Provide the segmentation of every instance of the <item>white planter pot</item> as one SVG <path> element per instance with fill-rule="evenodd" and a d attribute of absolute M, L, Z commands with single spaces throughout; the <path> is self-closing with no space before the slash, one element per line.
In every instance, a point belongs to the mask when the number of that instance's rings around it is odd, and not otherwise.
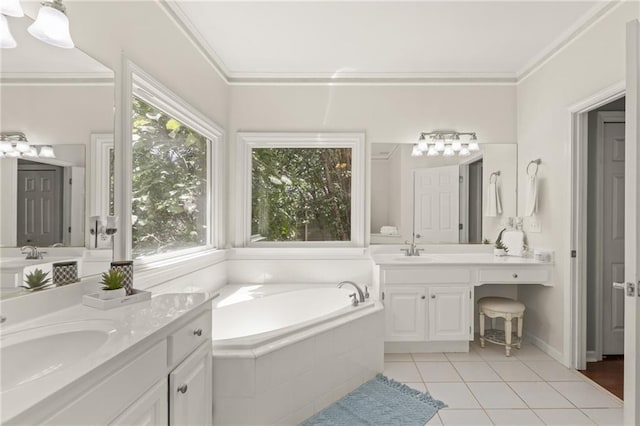
<path fill-rule="evenodd" d="M 116 290 L 106 290 L 100 289 L 98 293 L 100 299 L 107 300 L 122 298 L 126 296 L 126 291 L 124 287 Z"/>
<path fill-rule="evenodd" d="M 494 255 L 497 256 L 506 256 L 506 251 L 504 249 L 500 249 L 494 248 Z"/>

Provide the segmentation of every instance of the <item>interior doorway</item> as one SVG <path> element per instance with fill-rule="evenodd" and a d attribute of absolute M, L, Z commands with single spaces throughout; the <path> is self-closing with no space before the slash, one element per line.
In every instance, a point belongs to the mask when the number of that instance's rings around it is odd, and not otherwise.
<path fill-rule="evenodd" d="M 586 367 L 582 372 L 622 399 L 623 395 L 624 365 L 624 293 L 622 288 L 613 286 L 614 282 L 624 282 L 624 225 L 625 203 L 624 188 L 625 166 L 625 98 L 622 97 L 588 112 L 587 159 L 587 222 L 586 249 L 587 260 L 586 289 Z"/>

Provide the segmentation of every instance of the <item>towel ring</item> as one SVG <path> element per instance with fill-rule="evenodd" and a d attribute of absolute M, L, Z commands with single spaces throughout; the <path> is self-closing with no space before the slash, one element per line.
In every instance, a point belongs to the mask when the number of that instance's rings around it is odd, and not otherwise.
<path fill-rule="evenodd" d="M 497 181 L 498 176 L 500 176 L 501 172 L 499 171 L 495 171 L 497 172 L 492 172 L 490 176 L 489 183 L 496 183 Z M 494 178 L 495 176 L 495 180 L 491 180 Z"/>
<path fill-rule="evenodd" d="M 539 166 L 541 163 L 541 159 L 537 159 L 530 161 L 527 166 L 526 172 L 528 176 L 533 177 L 537 176 Z M 535 165 L 535 170 L 532 175 L 529 170 L 530 170 L 530 167 L 532 164 Z"/>

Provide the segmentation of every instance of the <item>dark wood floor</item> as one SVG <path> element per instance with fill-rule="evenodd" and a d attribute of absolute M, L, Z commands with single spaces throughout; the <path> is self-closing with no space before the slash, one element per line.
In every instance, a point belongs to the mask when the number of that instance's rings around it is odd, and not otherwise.
<path fill-rule="evenodd" d="M 601 362 L 591 362 L 587 363 L 587 369 L 580 372 L 606 389 L 623 400 L 624 366 L 624 355 L 616 355 L 614 356 L 606 356 Z"/>

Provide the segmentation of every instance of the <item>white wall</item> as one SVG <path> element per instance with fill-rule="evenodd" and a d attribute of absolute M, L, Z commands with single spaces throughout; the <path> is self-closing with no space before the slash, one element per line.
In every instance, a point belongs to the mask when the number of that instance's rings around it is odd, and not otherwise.
<path fill-rule="evenodd" d="M 524 323 L 525 331 L 548 350 L 568 363 L 570 346 L 568 332 L 569 318 L 565 306 L 569 297 L 570 229 L 570 116 L 567 108 L 624 79 L 625 65 L 625 23 L 640 16 L 640 2 L 625 2 L 609 13 L 540 68 L 517 85 L 519 183 L 524 181 L 525 171 L 528 161 L 541 157 L 542 161 L 538 175 L 540 181 L 539 216 L 543 232 L 539 234 L 528 233 L 530 246 L 553 248 L 556 254 L 556 265 L 554 275 L 554 287 L 520 286 L 518 296 L 527 306 Z M 524 205 L 524 187 L 520 184 L 519 207 Z"/>

